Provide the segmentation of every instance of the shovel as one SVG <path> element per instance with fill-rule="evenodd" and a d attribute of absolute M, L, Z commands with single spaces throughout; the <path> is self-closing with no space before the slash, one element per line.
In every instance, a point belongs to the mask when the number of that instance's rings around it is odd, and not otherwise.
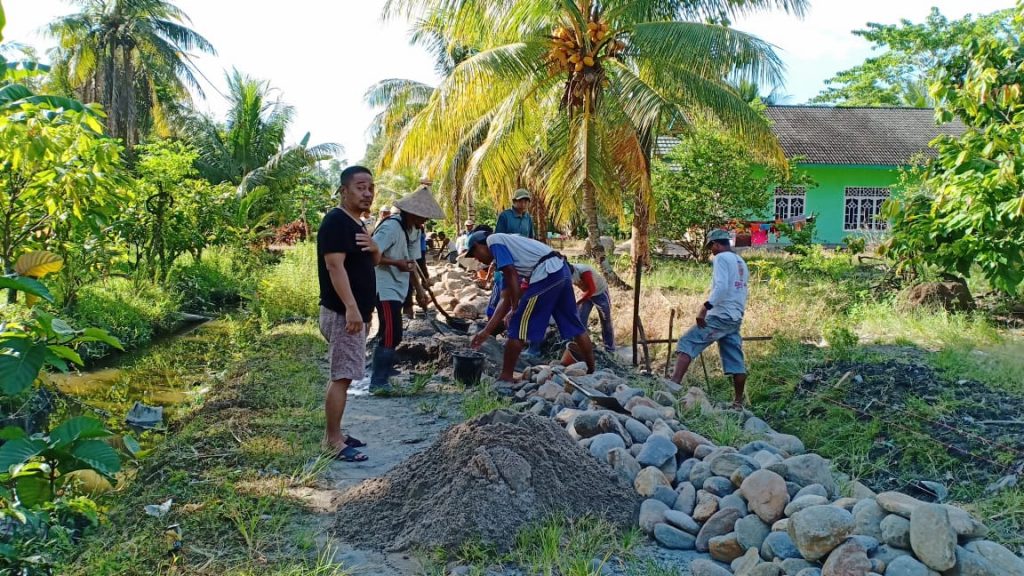
<path fill-rule="evenodd" d="M 574 389 L 599 406 L 616 412 L 629 415 L 629 413 L 619 402 L 616 398 L 589 389 L 577 383 L 567 375 L 561 374 L 555 374 L 555 379 L 559 384 L 567 383 Z"/>
<path fill-rule="evenodd" d="M 425 276 L 421 269 L 417 266 L 415 269 L 417 274 L 420 279 L 422 287 L 426 290 L 431 300 L 439 312 L 446 320 L 446 324 L 450 327 L 461 332 L 467 332 L 469 327 L 469 322 L 460 318 L 455 318 L 445 311 L 443 307 L 438 302 L 432 290 L 429 285 Z"/>

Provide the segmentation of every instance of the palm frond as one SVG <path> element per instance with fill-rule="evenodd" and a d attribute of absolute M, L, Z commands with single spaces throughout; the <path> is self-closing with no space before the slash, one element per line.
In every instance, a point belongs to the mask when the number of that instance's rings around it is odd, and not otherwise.
<path fill-rule="evenodd" d="M 628 32 L 629 41 L 628 58 L 654 66 L 671 66 L 676 69 L 682 69 L 705 78 L 747 80 L 759 83 L 778 85 L 783 83 L 784 65 L 771 45 L 749 34 L 723 26 L 688 22 L 645 22 L 632 27 Z"/>

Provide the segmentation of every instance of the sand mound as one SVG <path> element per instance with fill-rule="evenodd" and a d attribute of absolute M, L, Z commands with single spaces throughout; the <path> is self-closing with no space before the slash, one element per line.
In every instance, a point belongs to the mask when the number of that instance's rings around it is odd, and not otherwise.
<path fill-rule="evenodd" d="M 498 411 L 455 426 L 444 433 L 431 447 L 407 460 L 383 477 L 365 481 L 340 497 L 335 530 L 339 537 L 352 544 L 395 550 L 457 546 L 477 538 L 507 550 L 522 525 L 559 513 L 575 519 L 587 515 L 599 516 L 627 528 L 634 522 L 639 501 L 634 490 L 578 446 L 555 421 L 529 414 Z"/>

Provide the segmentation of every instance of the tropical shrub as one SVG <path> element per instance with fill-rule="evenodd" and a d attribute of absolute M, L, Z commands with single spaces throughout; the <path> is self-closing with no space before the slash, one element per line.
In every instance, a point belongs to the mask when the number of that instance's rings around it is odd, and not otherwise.
<path fill-rule="evenodd" d="M 248 255 L 241 251 L 222 247 L 208 249 L 201 260 L 197 260 L 189 255 L 183 256 L 176 261 L 169 274 L 169 284 L 180 299 L 182 309 L 192 312 L 215 312 L 238 304 L 251 295 L 255 288 L 253 265 Z"/>
<path fill-rule="evenodd" d="M 199 155 L 191 146 L 179 141 L 160 140 L 135 148 L 139 155 L 135 168 L 137 175 L 135 183 L 136 198 L 128 206 L 119 228 L 132 248 L 136 269 L 142 269 L 152 278 L 165 278 L 173 262 L 182 254 L 189 254 L 200 260 L 206 247 L 227 242 L 229 235 L 225 224 L 232 216 L 237 203 L 233 187 L 228 184 L 212 185 L 200 177 L 195 165 Z"/>
<path fill-rule="evenodd" d="M 25 102 L 15 112 L 0 114 L 0 230 L 0 263 L 8 272 L 18 251 L 28 248 L 46 248 L 52 242 L 54 251 L 63 257 L 74 236 L 75 245 L 102 240 L 102 230 L 114 215 L 123 195 L 118 185 L 121 181 L 120 147 L 116 142 L 102 136 L 102 125 L 96 116 L 102 113 L 93 107 L 79 111 Z"/>
<path fill-rule="evenodd" d="M 711 230 L 721 227 L 734 218 L 746 217 L 763 218 L 771 197 L 770 186 L 782 177 L 773 170 L 767 171 L 757 168 L 748 149 L 733 138 L 711 130 L 700 130 L 684 139 L 662 159 L 655 161 L 652 176 L 652 185 L 656 208 L 656 229 L 659 235 L 680 242 L 695 258 L 706 259 L 709 253 L 706 244 L 706 237 Z"/>
<path fill-rule="evenodd" d="M 82 416 L 61 422 L 48 433 L 29 434 L 18 426 L 0 428 L 0 523 L 4 525 L 6 534 L 0 545 L 0 573 L 49 573 L 51 555 L 77 537 L 82 529 L 97 522 L 98 510 L 90 499 L 75 494 L 77 479 L 83 474 L 99 475 L 112 483 L 121 465 L 119 455 L 105 440 L 112 435 L 99 420 Z M 35 384 L 44 368 L 67 372 L 69 364 L 82 365 L 82 359 L 76 351 L 80 345 L 95 342 L 118 348 L 121 344 L 104 331 L 96 328 L 75 329 L 70 323 L 34 307 L 28 321 L 0 323 L 0 397 L 18 396 Z M 25 275 L 12 274 L 0 277 L 0 288 L 19 291 L 33 298 L 53 302 L 53 297 L 45 286 L 33 277 L 57 271 L 62 263 L 45 253 L 33 266 L 21 267 Z"/>
<path fill-rule="evenodd" d="M 172 330 L 177 320 L 179 306 L 176 296 L 161 286 L 146 280 L 134 281 L 124 278 L 114 277 L 83 287 L 76 302 L 70 310 L 71 317 L 80 324 L 94 326 L 104 329 L 120 340 L 126 347 L 135 348 L 148 344 L 156 334 Z M 85 346 L 84 355 L 93 359 L 109 353 L 109 347 L 102 343 L 93 343 Z"/>
<path fill-rule="evenodd" d="M 789 245 L 785 246 L 785 251 L 791 254 L 802 255 L 806 255 L 811 251 L 814 244 L 816 228 L 816 222 L 813 220 L 806 220 L 799 229 L 796 226 L 784 223 L 778 224 L 778 227 L 782 235 L 790 241 Z"/>
<path fill-rule="evenodd" d="M 893 222 L 892 237 L 884 249 L 885 253 L 901 261 L 902 266 L 932 265 L 947 273 L 966 278 L 976 266 L 993 287 L 1009 294 L 1018 292 L 1024 279 L 1024 197 L 1020 192 L 1024 175 L 1024 156 L 1020 152 L 1020 144 L 1024 139 L 1024 92 L 1021 87 L 1024 64 L 1024 2 L 1018 2 L 1010 33 L 970 38 L 963 50 L 963 55 L 948 62 L 939 81 L 932 86 L 932 94 L 940 103 L 936 117 L 945 123 L 959 117 L 967 126 L 967 131 L 960 137 L 942 136 L 933 143 L 939 154 L 929 164 L 912 174 L 915 178 L 903 197 L 890 200 L 884 208 L 884 215 Z"/>
<path fill-rule="evenodd" d="M 842 242 L 843 246 L 843 250 L 851 255 L 856 255 L 864 253 L 867 247 L 867 238 L 860 235 L 851 235 L 843 238 Z"/>
<path fill-rule="evenodd" d="M 269 325 L 297 318 L 316 318 L 319 310 L 319 289 L 317 273 L 316 246 L 312 243 L 303 243 L 286 253 L 280 263 L 270 269 L 260 281 L 254 303 L 254 309 L 263 323 Z"/>

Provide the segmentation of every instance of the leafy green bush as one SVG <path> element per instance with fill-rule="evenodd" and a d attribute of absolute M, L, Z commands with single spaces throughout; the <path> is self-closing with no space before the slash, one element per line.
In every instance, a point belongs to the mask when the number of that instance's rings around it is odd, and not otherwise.
<path fill-rule="evenodd" d="M 172 267 L 169 278 L 169 284 L 180 298 L 182 309 L 195 312 L 213 312 L 237 305 L 254 291 L 253 264 L 246 254 L 223 248 L 213 248 L 204 252 L 202 260 L 196 261 L 189 254 L 179 258 Z"/>
<path fill-rule="evenodd" d="M 864 253 L 867 247 L 867 239 L 863 236 L 856 235 L 858 236 L 851 235 L 843 238 L 843 250 L 852 255 L 856 255 Z"/>
<path fill-rule="evenodd" d="M 136 283 L 124 278 L 110 278 L 101 282 L 84 287 L 69 314 L 79 324 L 102 328 L 119 339 L 126 348 L 136 348 L 148 344 L 156 334 L 171 330 L 177 321 L 178 303 L 177 298 L 161 286 L 145 281 Z M 110 350 L 105 344 L 91 343 L 86 346 L 85 356 L 95 358 L 106 354 Z"/>
<path fill-rule="evenodd" d="M 823 336 L 830 348 L 831 356 L 836 359 L 844 359 L 848 358 L 859 343 L 859 339 L 858 335 L 845 325 L 838 323 L 833 323 L 823 329 Z"/>
<path fill-rule="evenodd" d="M 0 574 L 50 574 L 51 552 L 68 548 L 81 531 L 98 523 L 98 508 L 89 498 L 73 496 L 80 484 L 93 480 L 108 487 L 121 467 L 121 456 L 105 441 L 112 435 L 99 420 L 84 415 L 58 423 L 48 434 L 28 432 L 18 425 L 0 427 L 0 523 L 5 533 L 0 545 Z M 120 349 L 120 343 L 102 330 L 94 328 L 77 329 L 67 322 L 37 308 L 33 308 L 27 320 L 6 322 L 0 337 L 0 399 L 16 398 L 37 383 L 40 372 L 45 368 L 67 372 L 69 364 L 83 365 L 74 348 L 89 342 L 102 342 Z M 11 274 L 0 276 L 0 286 L 52 303 L 54 298 L 44 285 L 33 277 Z M 62 260 L 50 260 L 42 274 L 36 266 L 33 270 L 40 276 L 60 270 Z"/>
<path fill-rule="evenodd" d="M 303 243 L 286 253 L 279 264 L 272 267 L 259 282 L 253 309 L 266 326 L 297 318 L 317 318 L 319 308 L 319 289 L 317 273 L 316 246 L 312 243 Z"/>
<path fill-rule="evenodd" d="M 807 220 L 799 230 L 793 225 L 783 223 L 779 224 L 778 227 L 782 235 L 790 240 L 790 245 L 785 246 L 785 251 L 792 254 L 801 255 L 806 255 L 814 244 L 816 225 L 815 220 Z"/>

